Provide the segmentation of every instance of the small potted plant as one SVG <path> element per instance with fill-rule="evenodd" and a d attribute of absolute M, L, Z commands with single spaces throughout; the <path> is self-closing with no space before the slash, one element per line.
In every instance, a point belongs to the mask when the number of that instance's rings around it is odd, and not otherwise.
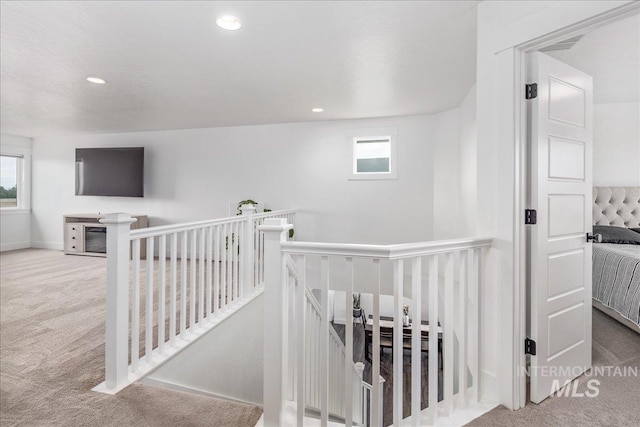
<path fill-rule="evenodd" d="M 409 306 L 405 304 L 404 306 L 403 304 L 403 326 L 406 327 L 410 326 L 409 310 Z"/>

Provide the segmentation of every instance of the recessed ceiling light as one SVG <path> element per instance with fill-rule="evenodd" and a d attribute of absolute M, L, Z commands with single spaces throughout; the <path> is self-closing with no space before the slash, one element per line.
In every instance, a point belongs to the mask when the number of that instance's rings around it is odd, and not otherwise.
<path fill-rule="evenodd" d="M 106 84 L 106 81 L 103 79 L 95 77 L 87 77 L 87 79 L 86 80 L 92 83 L 97 84 Z"/>
<path fill-rule="evenodd" d="M 324 109 L 322 108 L 313 108 L 311 111 L 315 113 L 320 113 L 324 111 Z"/>
<path fill-rule="evenodd" d="M 242 25 L 239 19 L 235 17 L 230 15 L 219 17 L 216 21 L 216 25 L 221 28 L 227 30 L 232 31 L 239 30 Z"/>

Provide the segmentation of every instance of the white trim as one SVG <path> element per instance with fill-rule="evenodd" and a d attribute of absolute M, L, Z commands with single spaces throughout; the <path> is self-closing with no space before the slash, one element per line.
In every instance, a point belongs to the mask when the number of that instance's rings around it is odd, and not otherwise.
<path fill-rule="evenodd" d="M 31 211 L 30 209 L 24 209 L 16 207 L 6 207 L 1 209 L 0 212 L 0 216 L 11 215 L 28 215 L 32 212 Z"/>
<path fill-rule="evenodd" d="M 350 155 L 348 180 L 358 181 L 361 180 L 393 180 L 398 178 L 397 132 L 397 128 L 393 127 L 385 128 L 371 128 L 346 130 L 345 135 L 350 146 Z M 367 139 L 388 139 L 390 144 L 389 172 L 379 173 L 356 173 L 356 167 L 357 162 L 356 155 L 356 146 L 358 141 Z"/>
<path fill-rule="evenodd" d="M 48 242 L 36 241 L 32 241 L 31 243 L 31 247 L 33 248 L 42 249 L 57 250 L 62 251 L 64 250 L 64 244 L 60 242 Z"/>
<path fill-rule="evenodd" d="M 31 148 L 7 144 L 0 145 L 0 156 L 19 157 L 17 164 L 17 180 L 16 184 L 17 190 L 17 207 L 10 207 L 0 208 L 0 212 L 4 213 L 11 211 L 30 211 L 31 205 L 31 174 L 32 152 Z"/>
<path fill-rule="evenodd" d="M 396 259 L 440 253 L 477 248 L 488 248 L 493 244 L 493 238 L 468 238 L 461 239 L 389 245 L 346 244 L 340 243 L 307 242 L 291 241 L 282 242 L 281 247 L 284 254 L 336 256 L 370 258 L 379 259 Z M 264 225 L 260 230 L 264 230 Z"/>
<path fill-rule="evenodd" d="M 0 252 L 10 251 L 17 250 L 26 249 L 30 248 L 30 242 L 16 242 L 18 243 L 13 243 L 1 244 L 0 247 Z"/>
<path fill-rule="evenodd" d="M 207 391 L 192 387 L 190 387 L 159 379 L 144 377 L 139 382 L 148 386 L 184 392 L 192 393 L 204 396 L 211 397 L 228 401 L 252 405 L 262 408 L 262 404 L 257 402 L 251 402 L 219 394 L 212 393 Z"/>

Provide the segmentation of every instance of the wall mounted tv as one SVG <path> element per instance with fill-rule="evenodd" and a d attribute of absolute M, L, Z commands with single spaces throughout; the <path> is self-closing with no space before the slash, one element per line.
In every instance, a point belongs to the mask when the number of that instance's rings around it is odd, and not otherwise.
<path fill-rule="evenodd" d="M 76 172 L 75 195 L 144 197 L 143 183 L 144 161 L 144 147 L 125 148 L 76 148 Z"/>

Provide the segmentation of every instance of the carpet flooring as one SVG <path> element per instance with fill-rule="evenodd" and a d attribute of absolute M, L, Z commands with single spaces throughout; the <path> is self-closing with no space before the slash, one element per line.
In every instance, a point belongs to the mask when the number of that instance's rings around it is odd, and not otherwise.
<path fill-rule="evenodd" d="M 93 387 L 104 380 L 104 318 L 106 263 L 104 258 L 66 256 L 60 251 L 31 249 L 0 253 L 0 426 L 87 426 L 254 426 L 263 412 L 260 407 L 138 384 L 134 384 L 115 396 L 90 391 Z"/>
<path fill-rule="evenodd" d="M 590 374 L 584 375 L 576 380 L 578 393 L 591 392 L 587 385 L 588 380 L 596 380 L 600 382 L 591 384 L 600 391 L 596 397 L 581 397 L 551 396 L 538 405 L 530 403 L 518 411 L 511 411 L 501 406 L 474 420 L 468 426 L 512 426 L 516 427 L 547 426 L 574 426 L 578 427 L 599 426 L 634 427 L 640 426 L 640 335 L 629 329 L 596 309 L 593 309 L 593 335 L 592 350 L 593 368 Z M 633 374 L 628 376 L 616 375 L 615 367 L 621 373 Z M 599 375 L 598 366 L 601 372 L 606 375 Z"/>

